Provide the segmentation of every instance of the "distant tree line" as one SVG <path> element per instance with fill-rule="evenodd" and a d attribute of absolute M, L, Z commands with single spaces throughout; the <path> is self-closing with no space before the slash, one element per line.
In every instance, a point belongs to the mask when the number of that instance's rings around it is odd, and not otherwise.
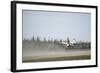
<path fill-rule="evenodd" d="M 35 42 L 50 42 L 55 43 L 62 42 L 61 38 L 60 40 L 56 39 L 54 39 L 50 38 L 52 39 L 47 39 L 44 37 L 41 41 L 40 37 L 36 36 L 38 37 L 34 37 L 34 36 L 30 39 L 23 39 L 23 41 L 27 41 L 28 43 L 28 41 Z"/>
<path fill-rule="evenodd" d="M 82 41 L 77 43 L 77 42 L 72 45 L 69 44 L 72 42 L 68 39 L 70 38 L 68 38 L 65 40 L 59 39 L 61 40 L 55 39 L 48 40 L 44 37 L 41 41 L 40 37 L 34 37 L 34 36 L 30 39 L 23 39 L 23 44 L 24 42 L 29 43 L 35 42 L 42 43 L 40 42 L 45 43 L 52 43 L 57 44 L 61 46 L 63 46 L 65 45 L 60 42 L 68 42 L 66 43 L 70 45 L 69 46 L 66 48 L 91 48 L 91 43 L 89 42 L 82 42 Z"/>

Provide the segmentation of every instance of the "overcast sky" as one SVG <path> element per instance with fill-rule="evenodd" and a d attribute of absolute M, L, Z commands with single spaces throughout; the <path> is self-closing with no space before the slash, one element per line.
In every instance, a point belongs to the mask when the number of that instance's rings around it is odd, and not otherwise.
<path fill-rule="evenodd" d="M 27 10 L 23 10 L 23 16 L 22 14 L 23 18 L 23 39 L 31 39 L 34 34 L 35 37 L 39 36 L 42 40 L 45 36 L 47 40 L 48 39 L 52 39 L 50 38 L 57 39 L 66 39 L 68 37 L 71 39 L 75 38 L 75 39 L 79 41 L 79 40 L 86 41 L 90 41 L 91 39 L 91 14 L 87 13 L 83 13 L 67 12 L 58 12 L 42 11 L 37 11 Z"/>

